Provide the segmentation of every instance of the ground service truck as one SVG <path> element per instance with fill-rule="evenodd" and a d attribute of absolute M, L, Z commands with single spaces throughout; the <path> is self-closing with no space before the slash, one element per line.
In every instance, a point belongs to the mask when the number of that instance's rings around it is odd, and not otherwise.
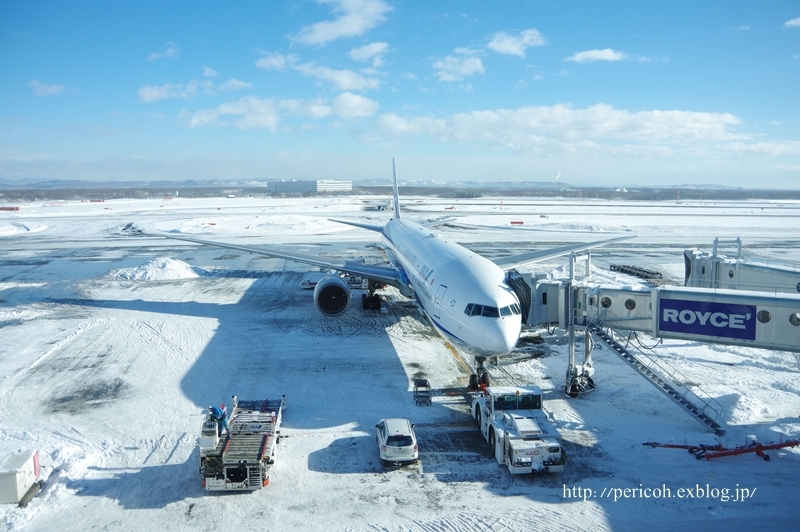
<path fill-rule="evenodd" d="M 279 441 L 282 412 L 285 407 L 285 396 L 277 400 L 240 400 L 234 395 L 233 406 L 229 421 L 230 433 L 218 436 L 218 423 L 207 413 L 201 429 L 201 436 L 199 440 L 200 472 L 202 483 L 205 489 L 211 491 L 248 491 L 260 489 L 269 483 L 269 469 L 276 459 L 276 449 Z"/>
<path fill-rule="evenodd" d="M 493 386 L 474 393 L 472 403 L 472 413 L 478 423 L 483 436 L 489 444 L 494 456 L 499 463 L 506 465 L 512 474 L 539 472 L 563 472 L 566 455 L 560 441 L 560 436 L 542 408 L 541 390 L 536 386 L 517 387 Z"/>

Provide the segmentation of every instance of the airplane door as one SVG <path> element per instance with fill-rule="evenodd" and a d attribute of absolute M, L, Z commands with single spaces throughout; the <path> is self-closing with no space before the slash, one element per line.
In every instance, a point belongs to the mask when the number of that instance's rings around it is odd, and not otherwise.
<path fill-rule="evenodd" d="M 446 285 L 439 285 L 434 299 L 433 306 L 434 317 L 438 319 L 440 312 L 440 304 L 442 300 L 447 289 Z"/>

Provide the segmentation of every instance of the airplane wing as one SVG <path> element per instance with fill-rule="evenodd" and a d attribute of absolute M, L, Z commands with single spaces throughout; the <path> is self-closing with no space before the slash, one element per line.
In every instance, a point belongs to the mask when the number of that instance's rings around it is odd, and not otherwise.
<path fill-rule="evenodd" d="M 328 220 L 333 222 L 340 223 L 357 227 L 373 231 L 382 233 L 384 226 L 379 226 L 350 221 L 337 219 L 328 218 Z"/>
<path fill-rule="evenodd" d="M 338 219 L 328 218 L 329 221 L 340 223 L 357 227 L 377 232 L 383 232 L 383 226 L 378 226 L 351 221 Z M 454 216 L 420 224 L 422 227 L 429 228 L 448 223 L 456 219 Z"/>
<path fill-rule="evenodd" d="M 630 235 L 587 243 L 575 244 L 554 248 L 524 253 L 496 259 L 490 259 L 498 266 L 504 270 L 512 269 L 529 263 L 541 261 L 560 256 L 573 252 L 581 251 L 619 241 L 632 238 L 636 235 Z"/>
<path fill-rule="evenodd" d="M 398 272 L 393 267 L 370 265 L 355 261 L 342 259 L 328 259 L 315 255 L 300 253 L 269 247 L 259 247 L 245 246 L 205 240 L 181 236 L 165 235 L 149 235 L 158 236 L 200 244 L 237 250 L 245 252 L 304 263 L 348 273 L 368 278 L 379 283 L 400 287 L 404 285 Z"/>

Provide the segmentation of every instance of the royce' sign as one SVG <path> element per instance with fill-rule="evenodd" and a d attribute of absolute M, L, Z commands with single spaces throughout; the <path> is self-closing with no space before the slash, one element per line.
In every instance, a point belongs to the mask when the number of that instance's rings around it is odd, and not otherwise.
<path fill-rule="evenodd" d="M 722 337 L 747 340 L 755 340 L 756 334 L 756 306 L 671 299 L 660 299 L 659 306 L 659 331 L 667 331 L 717 337 Z"/>

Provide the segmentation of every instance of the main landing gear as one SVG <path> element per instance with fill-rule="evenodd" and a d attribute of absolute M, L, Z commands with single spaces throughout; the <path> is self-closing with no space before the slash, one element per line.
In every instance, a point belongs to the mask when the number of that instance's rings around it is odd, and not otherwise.
<path fill-rule="evenodd" d="M 381 300 L 378 294 L 367 295 L 365 292 L 362 296 L 362 309 L 368 310 L 372 309 L 380 311 L 381 307 Z"/>
<path fill-rule="evenodd" d="M 386 286 L 370 280 L 367 287 L 367 293 L 362 294 L 361 302 L 362 304 L 362 309 L 367 310 L 373 309 L 380 312 L 382 301 L 379 295 L 375 293 L 375 290 Z"/>

